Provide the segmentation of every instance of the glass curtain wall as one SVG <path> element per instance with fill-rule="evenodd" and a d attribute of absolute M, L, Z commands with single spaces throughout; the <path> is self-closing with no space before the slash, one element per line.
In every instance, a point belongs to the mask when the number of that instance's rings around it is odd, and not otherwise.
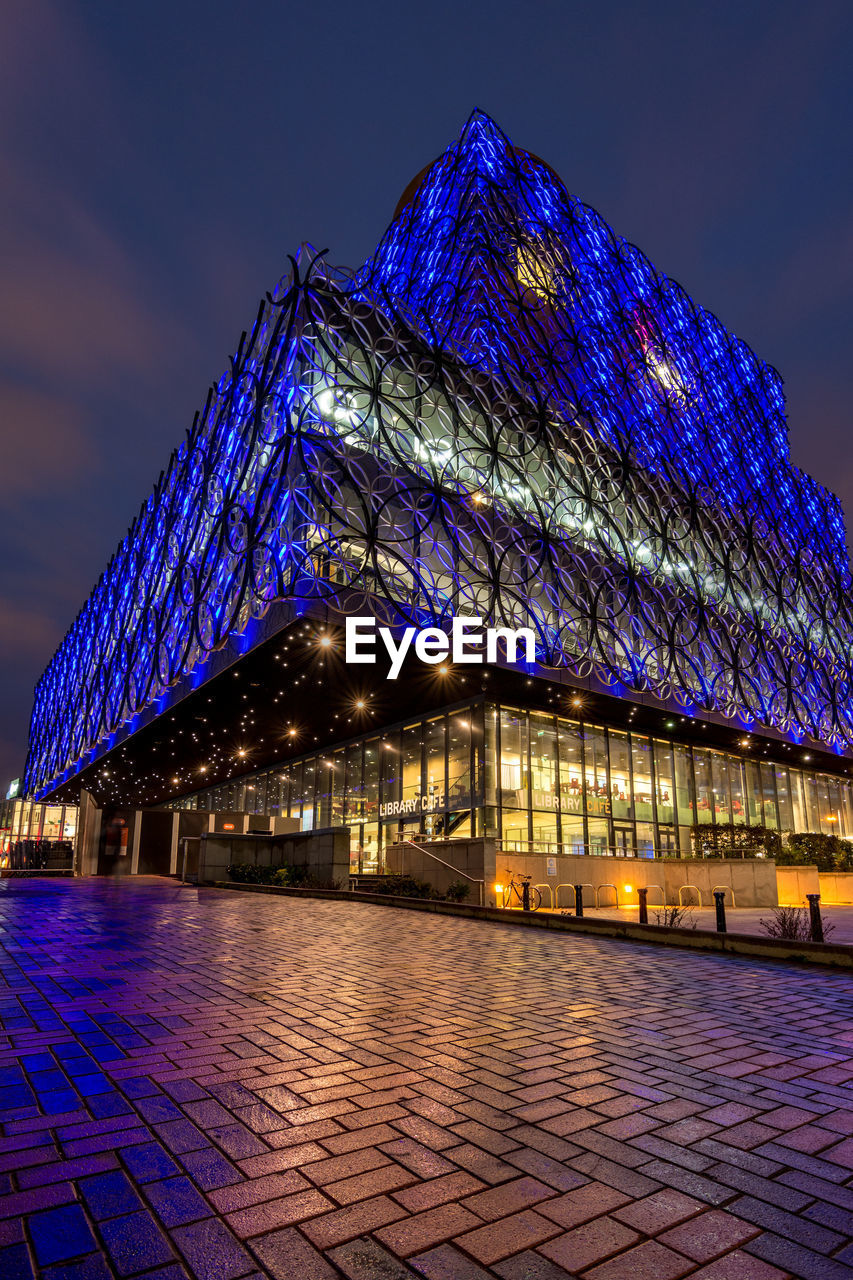
<path fill-rule="evenodd" d="M 240 809 L 295 818 L 302 830 L 346 824 L 352 831 L 353 868 L 378 870 L 383 847 L 399 837 L 422 833 L 438 838 L 484 835 L 500 837 L 506 849 L 654 857 L 692 853 L 691 829 L 695 824 L 758 823 L 779 831 L 813 831 L 853 838 L 853 796 L 849 780 L 708 748 L 692 747 L 663 738 L 509 706 L 475 703 L 389 728 L 323 754 L 319 753 L 177 801 L 176 808 Z M 57 808 L 16 801 L 11 834 L 55 831 L 68 823 Z"/>

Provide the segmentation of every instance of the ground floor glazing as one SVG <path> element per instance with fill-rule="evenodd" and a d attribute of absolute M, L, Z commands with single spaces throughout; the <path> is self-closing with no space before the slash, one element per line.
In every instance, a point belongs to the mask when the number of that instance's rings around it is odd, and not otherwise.
<path fill-rule="evenodd" d="M 680 743 L 667 736 L 656 736 L 478 699 L 444 711 L 372 732 L 332 749 L 311 754 L 180 799 L 174 806 L 187 809 L 232 810 L 295 818 L 303 831 L 345 825 L 352 829 L 354 853 L 365 870 L 381 865 L 383 847 L 403 835 L 498 836 L 506 850 L 650 857 L 692 854 L 691 829 L 698 824 L 760 824 L 777 831 L 814 831 L 853 837 L 853 798 L 849 779 L 773 761 Z"/>

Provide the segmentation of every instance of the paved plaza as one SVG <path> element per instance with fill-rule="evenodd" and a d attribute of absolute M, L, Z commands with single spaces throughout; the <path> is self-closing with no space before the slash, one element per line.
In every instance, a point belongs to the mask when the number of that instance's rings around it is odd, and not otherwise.
<path fill-rule="evenodd" d="M 567 1280 L 782 1280 L 853 1280 L 853 978 L 835 971 L 534 930 L 362 904 L 188 889 L 166 880 L 33 882 L 0 882 L 0 938 L 4 949 L 0 1277 L 70 1280 L 272 1277 L 276 1280 L 403 1280 Z"/>

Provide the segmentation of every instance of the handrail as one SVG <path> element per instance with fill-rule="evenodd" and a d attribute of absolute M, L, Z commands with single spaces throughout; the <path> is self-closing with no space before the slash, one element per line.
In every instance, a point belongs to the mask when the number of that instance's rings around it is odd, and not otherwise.
<path fill-rule="evenodd" d="M 484 905 L 484 895 L 485 880 L 476 878 L 464 871 L 440 858 L 423 845 L 407 838 L 393 843 L 400 845 L 409 845 L 414 848 L 432 858 L 443 866 L 467 880 L 480 886 L 480 905 Z"/>

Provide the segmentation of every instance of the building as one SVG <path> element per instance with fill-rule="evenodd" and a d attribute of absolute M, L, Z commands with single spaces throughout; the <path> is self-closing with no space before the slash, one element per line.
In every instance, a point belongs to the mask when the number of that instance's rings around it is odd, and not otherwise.
<path fill-rule="evenodd" d="M 691 854 L 694 826 L 745 823 L 853 835 L 850 572 L 839 500 L 791 463 L 781 378 L 566 188 L 546 163 L 513 146 L 488 116 L 475 111 L 459 139 L 412 181 L 373 257 L 355 273 L 338 269 L 305 246 L 265 303 L 36 687 L 24 788 L 32 800 L 73 804 L 85 789 L 101 807 L 161 807 L 296 816 L 304 829 L 347 824 L 360 867 L 375 868 L 399 828 L 441 836 L 499 834 L 508 848 Z M 536 660 L 426 666 L 410 658 L 396 682 L 382 668 L 346 665 L 341 642 L 347 616 L 372 616 L 399 635 L 405 627 L 448 629 L 453 616 L 536 632 Z"/>

